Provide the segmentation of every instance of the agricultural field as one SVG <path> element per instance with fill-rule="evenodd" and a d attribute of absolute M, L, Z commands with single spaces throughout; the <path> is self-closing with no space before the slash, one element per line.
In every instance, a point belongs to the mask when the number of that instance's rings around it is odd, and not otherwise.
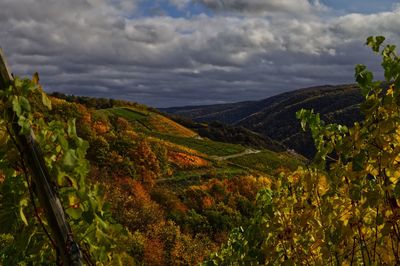
<path fill-rule="evenodd" d="M 266 150 L 262 150 L 258 153 L 248 154 L 243 156 L 227 159 L 232 163 L 253 169 L 269 175 L 275 175 L 285 169 L 292 170 L 292 171 L 297 169 L 297 167 L 304 164 L 304 160 L 300 156 L 297 158 L 292 155 L 285 152 L 283 153 L 277 153 L 272 151 Z"/>

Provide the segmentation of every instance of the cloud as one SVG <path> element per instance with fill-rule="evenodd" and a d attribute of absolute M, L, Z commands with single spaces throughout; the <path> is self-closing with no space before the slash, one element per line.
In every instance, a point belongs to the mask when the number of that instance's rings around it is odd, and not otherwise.
<path fill-rule="evenodd" d="M 400 14 L 400 9 L 396 7 L 393 11 L 389 12 L 381 12 L 381 13 L 365 15 L 361 14 L 351 14 L 345 15 L 336 19 L 333 24 L 332 29 L 335 33 L 346 37 L 351 36 L 354 38 L 361 38 L 365 36 L 372 35 L 384 35 L 390 38 L 397 39 L 397 41 L 400 36 L 400 22 L 399 18 Z"/>
<path fill-rule="evenodd" d="M 197 2 L 213 10 L 218 11 L 230 11 L 242 13 L 247 14 L 262 14 L 264 15 L 268 14 L 285 13 L 301 15 L 308 14 L 313 13 L 311 12 L 326 10 L 327 8 L 322 4 L 318 1 L 311 2 L 307 0 L 197 0 Z"/>
<path fill-rule="evenodd" d="M 183 9 L 192 1 L 190 0 L 169 0 L 169 3 L 177 7 L 177 8 L 182 10 Z"/>
<path fill-rule="evenodd" d="M 242 16 L 218 13 L 212 16 L 202 14 L 189 17 L 154 16 L 150 17 L 141 16 L 140 1 L 106 0 L 37 1 L 29 0 L 0 0 L 2 7 L 0 11 L 0 40 L 15 73 L 19 75 L 30 75 L 38 70 L 46 90 L 85 95 L 127 99 L 155 106 L 166 106 L 238 101 L 264 98 L 274 94 L 306 86 L 353 81 L 353 66 L 357 63 L 365 63 L 376 69 L 378 64 L 374 63 L 377 59 L 363 44 L 367 36 L 373 34 L 384 34 L 394 41 L 398 41 L 400 34 L 399 10 L 366 15 L 350 14 L 339 16 L 318 16 L 319 2 L 296 1 L 297 5 L 291 0 L 279 1 L 226 1 L 230 9 L 247 12 L 258 9 L 277 14 L 295 12 L 293 5 L 303 12 L 310 12 L 311 16 Z M 184 9 L 188 1 L 174 1 Z"/>

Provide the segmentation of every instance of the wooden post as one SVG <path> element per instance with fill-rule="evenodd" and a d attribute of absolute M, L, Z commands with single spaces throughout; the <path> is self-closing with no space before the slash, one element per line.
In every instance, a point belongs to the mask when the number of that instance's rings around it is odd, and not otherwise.
<path fill-rule="evenodd" d="M 67 266 L 71 265 L 75 266 L 82 265 L 81 258 L 82 258 L 80 250 L 76 242 L 74 242 L 70 228 L 65 218 L 64 210 L 52 184 L 50 175 L 43 158 L 40 148 L 35 141 L 35 137 L 32 130 L 29 136 L 19 134 L 21 129 L 16 120 L 8 122 L 12 122 L 12 130 L 18 145 L 23 154 L 25 162 L 29 169 L 32 176 L 32 180 L 35 185 L 35 193 L 38 198 L 41 205 L 45 212 L 48 224 L 51 229 L 51 234 L 56 243 L 57 253 L 60 258 L 63 265 Z M 7 64 L 6 59 L 0 47 L 0 89 L 3 90 L 13 84 L 13 77 Z M 12 120 L 17 117 L 11 107 L 8 111 Z"/>

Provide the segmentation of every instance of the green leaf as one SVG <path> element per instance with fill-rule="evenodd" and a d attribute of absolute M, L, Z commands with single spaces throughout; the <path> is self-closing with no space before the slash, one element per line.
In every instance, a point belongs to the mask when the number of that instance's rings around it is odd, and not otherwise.
<path fill-rule="evenodd" d="M 355 201 L 357 201 L 361 200 L 361 190 L 360 186 L 356 185 L 355 185 L 351 187 L 350 192 L 350 198 Z"/>
<path fill-rule="evenodd" d="M 28 99 L 27 99 L 24 97 L 19 97 L 19 99 L 20 105 L 23 110 L 27 112 L 30 112 L 31 111 L 31 107 L 29 102 Z"/>
<path fill-rule="evenodd" d="M 18 124 L 21 128 L 21 131 L 19 133 L 22 135 L 26 135 L 30 133 L 31 131 L 30 123 L 29 120 L 25 117 L 24 116 L 20 116 L 18 119 Z"/>
<path fill-rule="evenodd" d="M 69 149 L 69 145 L 67 140 L 66 139 L 63 135 L 59 134 L 57 137 L 57 140 L 63 150 L 66 151 Z"/>
<path fill-rule="evenodd" d="M 356 80 L 359 85 L 360 86 L 362 95 L 365 97 L 368 95 L 372 88 L 373 75 L 372 72 L 368 71 L 365 65 L 358 64 L 355 68 L 355 76 Z"/>
<path fill-rule="evenodd" d="M 68 122 L 68 135 L 72 137 L 72 136 L 76 136 L 77 135 L 76 132 L 76 128 L 75 121 L 77 120 L 73 119 L 69 119 Z"/>
<path fill-rule="evenodd" d="M 77 159 L 75 154 L 75 150 L 71 149 L 69 151 L 68 149 L 64 155 L 63 164 L 68 167 L 73 167 L 76 163 L 76 159 Z"/>
<path fill-rule="evenodd" d="M 395 188 L 394 189 L 394 195 L 397 197 L 395 198 L 400 198 L 400 179 L 396 184 Z"/>
<path fill-rule="evenodd" d="M 50 111 L 52 109 L 51 102 L 51 101 L 43 91 L 42 94 L 42 101 L 43 105 L 47 107 Z"/>
<path fill-rule="evenodd" d="M 69 208 L 64 211 L 72 218 L 76 220 L 81 218 L 83 212 L 81 208 L 79 207 L 75 208 Z"/>
<path fill-rule="evenodd" d="M 93 221 L 95 217 L 93 212 L 91 211 L 85 211 L 84 213 L 83 211 L 82 217 L 85 221 L 86 222 L 89 224 L 91 224 Z"/>
<path fill-rule="evenodd" d="M 21 116 L 22 110 L 18 96 L 14 96 L 12 102 L 12 106 L 13 110 L 19 118 L 20 114 Z"/>
<path fill-rule="evenodd" d="M 366 157 L 366 156 L 364 152 L 360 152 L 360 153 L 355 156 L 354 155 L 352 166 L 353 171 L 362 171 L 364 168 L 364 164 Z"/>
<path fill-rule="evenodd" d="M 12 102 L 13 111 L 15 112 L 18 117 L 22 115 L 23 113 L 23 111 L 29 112 L 31 111 L 31 107 L 29 101 L 25 97 L 19 96 L 14 96 Z"/>
<path fill-rule="evenodd" d="M 23 79 L 22 81 L 19 77 L 15 77 L 14 82 L 14 86 L 18 88 L 22 87 L 23 85 Z"/>
<path fill-rule="evenodd" d="M 378 53 L 381 45 L 385 40 L 385 37 L 381 36 L 379 36 L 375 37 L 371 36 L 367 38 L 367 40 L 366 45 L 370 46 L 374 52 Z"/>

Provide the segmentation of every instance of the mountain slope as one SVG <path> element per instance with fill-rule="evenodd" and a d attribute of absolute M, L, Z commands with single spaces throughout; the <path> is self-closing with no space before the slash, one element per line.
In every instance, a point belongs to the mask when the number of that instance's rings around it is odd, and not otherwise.
<path fill-rule="evenodd" d="M 345 124 L 351 124 L 361 118 L 358 106 L 362 99 L 362 97 L 357 86 L 353 84 L 348 85 L 312 87 L 289 92 L 268 98 L 260 101 L 242 102 L 231 104 L 204 106 L 192 107 L 194 106 L 161 109 L 161 111 L 192 118 L 194 121 L 205 122 L 217 121 L 237 126 L 242 126 L 250 130 L 254 131 L 278 141 L 287 146 L 308 157 L 312 157 L 314 150 L 310 135 L 302 132 L 299 121 L 296 118 L 295 113 L 302 108 L 308 109 L 312 109 L 321 114 L 323 119 L 329 122 Z"/>
<path fill-rule="evenodd" d="M 268 137 L 245 128 L 242 126 L 237 126 L 229 125 L 218 122 L 205 123 L 199 122 L 195 122 L 189 118 L 184 118 L 178 115 L 169 115 L 170 118 L 182 125 L 193 130 L 198 133 L 201 137 L 210 139 L 210 140 L 228 143 L 240 144 L 245 146 L 254 148 L 259 149 L 268 149 L 277 152 L 282 152 L 287 150 L 287 147 L 276 141 Z"/>

